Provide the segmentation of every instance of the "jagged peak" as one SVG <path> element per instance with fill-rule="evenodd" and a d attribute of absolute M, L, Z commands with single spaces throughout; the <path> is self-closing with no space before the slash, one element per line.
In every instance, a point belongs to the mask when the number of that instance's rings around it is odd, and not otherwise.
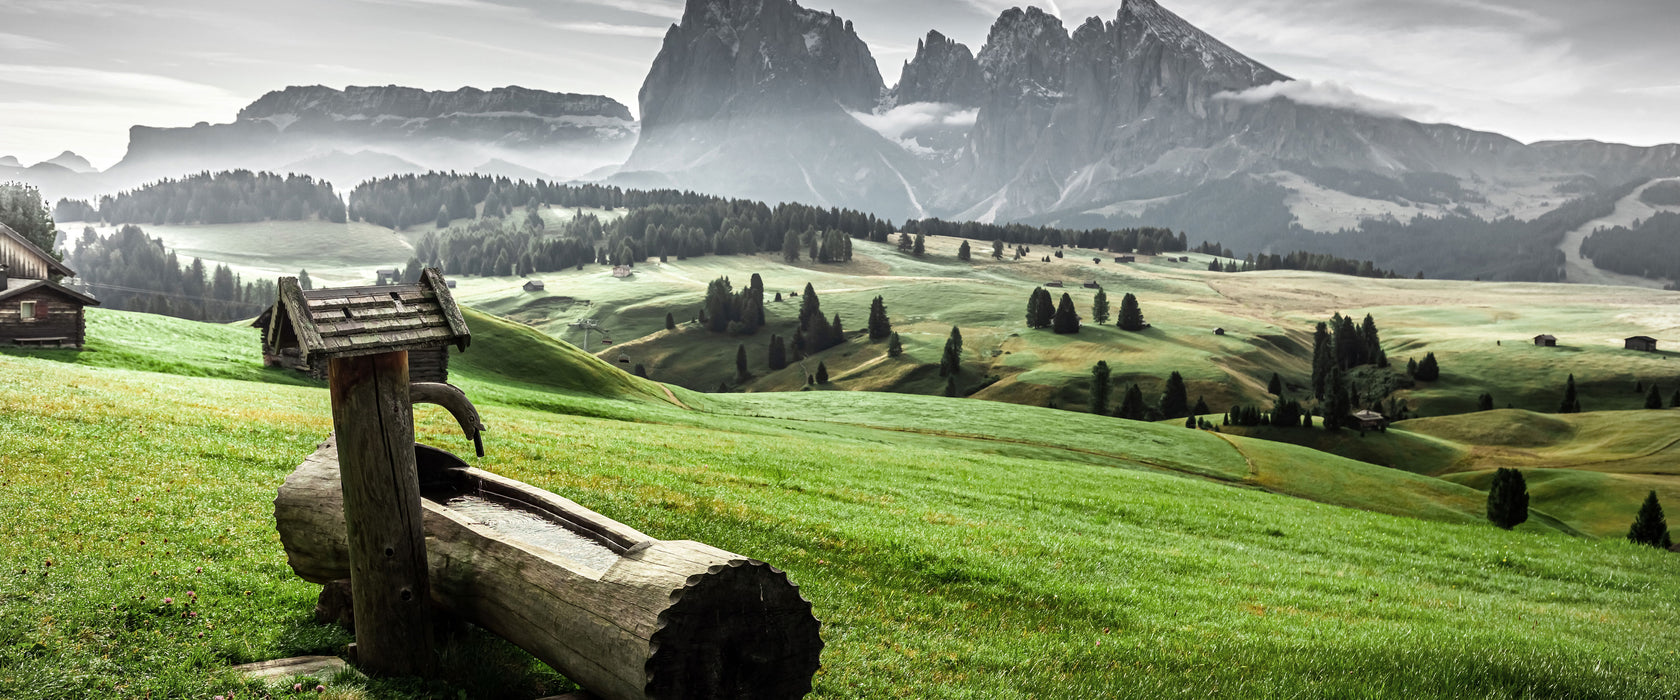
<path fill-rule="evenodd" d="M 1220 73 L 1253 85 L 1261 85 L 1289 78 L 1241 53 L 1167 9 L 1155 0 L 1125 0 L 1115 20 L 1127 40 L 1128 51 L 1136 53 L 1149 38 L 1198 55 L 1204 65 L 1211 69 L 1225 68 Z"/>

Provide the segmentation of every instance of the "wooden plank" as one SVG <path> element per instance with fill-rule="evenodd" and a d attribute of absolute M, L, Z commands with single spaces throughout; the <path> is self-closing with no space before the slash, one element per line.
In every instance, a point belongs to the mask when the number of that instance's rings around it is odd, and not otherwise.
<path fill-rule="evenodd" d="M 235 666 L 232 670 L 252 680 L 273 681 L 296 677 L 310 677 L 325 680 L 350 667 L 346 662 L 336 657 L 324 656 L 304 656 Z"/>
<path fill-rule="evenodd" d="M 359 666 L 374 675 L 423 676 L 434 662 L 429 601 L 431 596 L 422 519 L 421 497 L 413 445 L 413 423 L 406 352 L 399 351 L 354 358 L 332 358 L 328 374 L 335 430 L 340 448 L 342 501 L 345 520 L 357 632 Z"/>
<path fill-rule="evenodd" d="M 306 361 L 310 352 L 324 347 L 322 338 L 316 327 L 303 296 L 303 292 L 297 278 L 293 277 L 281 278 L 279 290 L 282 303 L 288 307 L 288 316 L 291 320 L 294 332 L 298 339 Z"/>
<path fill-rule="evenodd" d="M 452 334 L 457 338 L 457 346 L 464 351 L 470 343 L 470 331 L 467 326 L 441 272 L 434 268 L 427 268 L 422 271 L 422 284 L 435 294 L 439 308 L 445 316 Z"/>

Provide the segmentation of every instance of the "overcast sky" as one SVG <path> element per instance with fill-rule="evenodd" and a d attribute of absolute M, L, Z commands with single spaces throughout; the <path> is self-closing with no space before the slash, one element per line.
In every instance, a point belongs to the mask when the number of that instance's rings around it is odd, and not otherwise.
<path fill-rule="evenodd" d="M 0 152 L 33 164 L 69 148 L 104 169 L 122 158 L 129 125 L 178 126 L 231 120 L 238 109 L 268 91 L 296 84 L 394 84 L 436 89 L 517 85 L 544 90 L 606 94 L 636 109 L 636 92 L 668 26 L 682 14 L 679 0 L 148 0 L 0 0 Z M 1409 116 L 1501 132 L 1525 141 L 1585 137 L 1644 145 L 1680 141 L 1680 2 L 1664 0 L 1163 0 L 1164 5 L 1248 55 L 1298 79 L 1314 81 L 1312 91 L 1380 104 Z M 813 6 L 849 18 L 872 48 L 890 85 L 926 30 L 937 29 L 978 51 L 996 14 L 1017 2 L 986 0 L 827 0 Z M 1114 17 L 1121 0 L 1046 0 L 1038 4 L 1075 26 L 1087 16 Z"/>

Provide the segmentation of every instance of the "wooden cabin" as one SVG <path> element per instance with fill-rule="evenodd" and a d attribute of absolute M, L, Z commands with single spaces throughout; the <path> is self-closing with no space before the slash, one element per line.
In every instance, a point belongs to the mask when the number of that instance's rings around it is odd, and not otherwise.
<path fill-rule="evenodd" d="M 1064 286 L 1063 282 L 1058 280 L 1059 281 L 1053 281 L 1047 282 L 1044 286 L 1048 288 L 1063 288 Z"/>
<path fill-rule="evenodd" d="M 1217 336 L 1225 336 L 1227 332 L 1224 328 L 1216 328 L 1213 333 Z"/>
<path fill-rule="evenodd" d="M 1657 352 L 1657 339 L 1647 336 L 1636 336 L 1625 339 L 1625 349 L 1647 352 Z"/>
<path fill-rule="evenodd" d="M 1122 255 L 1114 258 L 1115 263 L 1135 263 L 1137 258 L 1133 255 Z"/>
<path fill-rule="evenodd" d="M 1534 338 L 1534 345 L 1542 347 L 1557 347 L 1557 337 L 1547 334 L 1542 335 L 1539 335 Z"/>
<path fill-rule="evenodd" d="M 627 278 L 632 276 L 635 274 L 633 269 L 629 266 L 625 265 L 614 266 L 612 273 L 615 278 Z"/>
<path fill-rule="evenodd" d="M 97 299 L 58 284 L 52 277 L 73 277 L 76 273 L 6 225 L 0 223 L 0 345 L 81 349 L 85 342 L 85 306 L 99 306 Z"/>
<path fill-rule="evenodd" d="M 523 286 L 523 291 L 530 293 L 541 292 L 545 290 L 545 285 L 543 281 L 537 280 L 529 280 Z"/>
<path fill-rule="evenodd" d="M 326 378 L 327 361 L 309 356 L 310 348 L 319 346 L 339 354 L 378 341 L 383 348 L 395 342 L 409 345 L 409 373 L 411 382 L 448 382 L 448 343 L 464 345 L 456 326 L 465 327 L 456 309 L 442 276 L 434 270 L 426 270 L 420 283 L 302 291 L 295 278 L 281 278 L 281 298 L 252 325 L 263 329 L 264 365 L 294 369 L 318 378 Z M 299 341 L 307 336 L 309 345 Z"/>
<path fill-rule="evenodd" d="M 1101 289 L 1102 287 L 1098 281 L 1092 280 L 1094 281 L 1088 281 L 1083 284 L 1083 287 L 1087 289 Z"/>
<path fill-rule="evenodd" d="M 1386 430 L 1389 421 L 1381 414 L 1370 410 L 1362 410 L 1352 414 L 1352 418 L 1357 422 L 1360 431 L 1376 430 L 1381 431 Z"/>

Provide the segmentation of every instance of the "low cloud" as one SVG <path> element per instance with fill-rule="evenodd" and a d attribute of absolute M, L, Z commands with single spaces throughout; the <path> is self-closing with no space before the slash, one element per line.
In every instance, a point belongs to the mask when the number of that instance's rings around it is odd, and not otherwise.
<path fill-rule="evenodd" d="M 1346 110 L 1387 117 L 1397 117 L 1418 120 L 1438 119 L 1437 110 L 1425 105 L 1384 100 L 1359 93 L 1347 85 L 1332 81 L 1295 80 L 1277 82 L 1240 91 L 1228 91 L 1216 95 L 1215 99 L 1256 105 L 1279 97 L 1303 105 Z"/>
<path fill-rule="evenodd" d="M 970 129 L 976 124 L 979 109 L 969 109 L 953 104 L 924 102 L 900 106 L 885 112 L 865 113 L 852 111 L 851 115 L 861 123 L 890 140 L 901 142 L 919 132 L 931 130 Z"/>
<path fill-rule="evenodd" d="M 546 25 L 559 30 L 602 35 L 642 38 L 663 38 L 667 32 L 668 27 L 662 26 L 654 26 L 619 24 L 600 22 L 551 22 Z"/>

